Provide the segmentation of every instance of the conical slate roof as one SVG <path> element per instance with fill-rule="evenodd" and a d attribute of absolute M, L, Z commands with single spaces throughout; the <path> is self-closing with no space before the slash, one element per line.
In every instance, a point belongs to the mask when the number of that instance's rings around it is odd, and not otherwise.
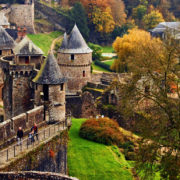
<path fill-rule="evenodd" d="M 64 36 L 64 39 L 62 45 L 59 50 L 59 52 L 64 53 L 73 53 L 71 54 L 91 53 L 92 51 L 88 46 L 85 41 L 76 25 L 75 25 L 69 36 L 69 38 L 66 37 L 68 36 Z"/>
<path fill-rule="evenodd" d="M 41 68 L 37 75 L 33 80 L 33 82 L 37 83 L 38 84 L 56 85 L 61 84 L 65 82 L 66 82 L 66 78 L 61 74 L 60 69 L 57 63 L 57 61 L 54 56 L 52 52 L 50 52 L 47 58 Z"/>
<path fill-rule="evenodd" d="M 13 39 L 6 31 L 3 27 L 0 27 L 0 50 L 11 49 L 13 49 L 15 45 L 15 43 Z"/>
<path fill-rule="evenodd" d="M 68 40 L 66 32 L 65 31 L 63 41 L 62 42 L 61 49 L 66 49 L 68 45 Z"/>
<path fill-rule="evenodd" d="M 3 14 L 5 13 L 0 13 L 0 26 L 9 26 L 10 25 L 5 15 Z"/>
<path fill-rule="evenodd" d="M 42 50 L 38 47 L 26 36 L 27 37 L 23 37 L 25 38 L 18 44 L 17 45 L 14 49 L 14 53 L 17 55 L 21 55 L 24 56 L 22 55 L 27 56 L 25 55 L 31 56 L 42 55 L 44 54 Z"/>

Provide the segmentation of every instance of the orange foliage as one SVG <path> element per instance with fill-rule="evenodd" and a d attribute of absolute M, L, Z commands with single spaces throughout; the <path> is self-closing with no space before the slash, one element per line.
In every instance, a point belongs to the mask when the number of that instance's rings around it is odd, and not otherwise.
<path fill-rule="evenodd" d="M 53 150 L 49 150 L 49 156 L 53 158 L 55 156 L 55 152 Z"/>

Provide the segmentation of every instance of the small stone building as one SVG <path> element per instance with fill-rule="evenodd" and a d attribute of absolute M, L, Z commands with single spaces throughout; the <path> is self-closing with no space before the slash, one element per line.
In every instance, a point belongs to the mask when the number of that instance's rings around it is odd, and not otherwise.
<path fill-rule="evenodd" d="M 45 110 L 47 110 L 49 115 L 49 121 L 50 123 L 59 121 L 63 122 L 65 119 L 65 86 L 66 78 L 61 74 L 60 69 L 54 56 L 52 52 L 48 54 L 48 56 L 37 75 L 33 80 L 36 84 L 36 92 L 35 99 L 36 103 L 40 103 L 38 102 L 41 101 L 40 97 L 43 96 L 44 106 L 45 104 Z"/>
<path fill-rule="evenodd" d="M 75 94 L 80 91 L 86 85 L 88 81 L 91 81 L 91 71 L 92 55 L 92 51 L 87 45 L 79 30 L 76 25 L 75 25 L 72 31 L 68 37 L 66 33 L 65 32 L 63 41 L 61 46 L 58 52 L 57 60 L 62 73 L 68 80 L 66 91 L 67 94 L 70 95 Z"/>
<path fill-rule="evenodd" d="M 8 34 L 4 28 L 0 26 L 0 56 L 7 56 L 13 54 L 13 48 L 15 47 L 15 43 L 11 36 Z"/>
<path fill-rule="evenodd" d="M 14 49 L 15 56 L 14 63 L 17 64 L 34 64 L 36 69 L 40 69 L 40 65 L 42 64 L 43 60 L 43 54 L 42 50 L 38 47 L 26 36 Z"/>

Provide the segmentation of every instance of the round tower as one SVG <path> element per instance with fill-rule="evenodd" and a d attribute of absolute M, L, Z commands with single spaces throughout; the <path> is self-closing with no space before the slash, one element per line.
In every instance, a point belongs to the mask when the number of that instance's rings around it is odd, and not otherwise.
<path fill-rule="evenodd" d="M 87 84 L 88 81 L 91 81 L 91 71 L 92 55 L 92 51 L 87 45 L 79 30 L 76 25 L 75 25 L 72 31 L 68 37 L 66 33 L 65 32 L 63 41 L 61 46 L 58 52 L 58 56 L 57 57 L 59 66 L 63 75 L 68 79 L 67 87 L 66 90 L 67 94 L 75 94 L 80 91 L 81 91 L 83 87 Z"/>
<path fill-rule="evenodd" d="M 38 101 L 38 99 L 42 94 L 43 96 L 45 112 L 47 110 L 49 114 L 49 122 L 51 123 L 59 121 L 65 121 L 65 86 L 66 78 L 61 74 L 57 61 L 54 56 L 53 53 L 50 53 L 41 68 L 37 75 L 33 80 L 37 85 L 36 90 L 36 101 Z"/>

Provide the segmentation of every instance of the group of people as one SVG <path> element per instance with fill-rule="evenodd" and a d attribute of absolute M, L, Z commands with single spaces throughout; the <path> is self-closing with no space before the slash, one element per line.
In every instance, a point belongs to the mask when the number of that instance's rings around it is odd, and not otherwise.
<path fill-rule="evenodd" d="M 32 127 L 28 137 L 31 144 L 32 143 L 36 140 L 34 138 L 35 136 L 38 141 L 38 128 L 36 123 L 34 123 L 34 125 Z M 22 127 L 19 127 L 18 131 L 17 132 L 17 137 L 18 145 L 22 145 L 22 141 L 24 134 Z"/>

